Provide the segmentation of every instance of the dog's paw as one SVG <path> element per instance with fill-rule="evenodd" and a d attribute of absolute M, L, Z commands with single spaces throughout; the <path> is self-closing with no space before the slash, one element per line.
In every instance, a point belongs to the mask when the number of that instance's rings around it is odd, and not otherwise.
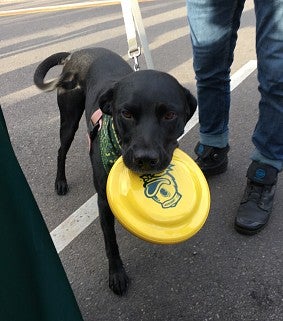
<path fill-rule="evenodd" d="M 56 180 L 55 183 L 55 189 L 58 195 L 63 195 L 67 194 L 68 190 L 69 190 L 68 185 L 66 180 Z"/>
<path fill-rule="evenodd" d="M 129 283 L 129 279 L 123 267 L 122 269 L 116 272 L 110 273 L 109 274 L 109 286 L 112 291 L 117 295 L 122 296 L 126 294 L 127 292 L 128 287 Z"/>

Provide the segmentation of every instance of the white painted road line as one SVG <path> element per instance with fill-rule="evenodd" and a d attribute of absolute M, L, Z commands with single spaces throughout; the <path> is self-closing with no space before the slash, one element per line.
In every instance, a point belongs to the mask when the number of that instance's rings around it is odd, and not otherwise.
<path fill-rule="evenodd" d="M 50 233 L 57 251 L 59 253 L 75 238 L 83 231 L 98 217 L 97 198 L 97 194 L 93 196 L 77 210 L 58 226 Z"/>
<path fill-rule="evenodd" d="M 77 3 L 69 4 L 58 5 L 48 6 L 35 7 L 31 8 L 22 9 L 8 10 L 0 11 L 0 17 L 3 16 L 5 17 L 10 16 L 31 14 L 40 13 L 53 12 L 69 10 L 82 9 L 91 7 L 96 6 L 119 4 L 119 1 L 115 1 L 107 0 L 103 1 L 101 0 L 99 1 L 90 1 Z"/>
<path fill-rule="evenodd" d="M 26 99 L 32 98 L 32 97 L 41 93 L 43 93 L 34 85 L 31 86 L 20 90 L 1 97 L 1 103 L 4 107 L 13 106 L 17 103 L 18 103 Z"/>
<path fill-rule="evenodd" d="M 109 29 L 97 31 L 91 36 L 80 30 L 91 26 L 98 23 L 110 22 L 118 18 L 116 13 L 109 16 L 98 18 L 89 19 L 89 21 L 80 21 L 76 23 L 72 23 L 59 28 L 54 31 L 54 34 L 50 34 L 50 31 L 40 31 L 34 35 L 34 39 L 40 38 L 45 36 L 53 38 L 45 42 L 38 47 L 35 44 L 28 47 L 22 52 L 17 50 L 13 51 L 9 51 L 9 55 L 5 54 L 0 54 L 1 62 L 1 74 L 10 73 L 18 69 L 23 68 L 29 65 L 32 57 L 32 63 L 37 64 L 47 57 L 45 57 L 46 53 L 52 53 L 62 51 L 74 51 L 83 48 L 96 46 L 97 42 L 109 40 L 115 37 L 120 37 L 125 35 L 125 28 L 122 24 Z M 152 16 L 143 19 L 145 27 L 149 28 L 166 20 L 167 23 L 184 14 L 184 8 L 179 8 L 171 11 L 170 19 L 164 12 L 154 15 L 154 20 Z M 177 32 L 179 36 L 188 36 L 188 28 L 183 28 Z M 158 37 L 158 42 L 165 43 L 164 34 L 162 37 Z M 58 33 L 60 36 L 60 42 L 57 41 Z M 45 46 L 45 51 L 41 50 L 43 45 Z M 17 39 L 10 39 L 16 41 L 20 41 Z M 24 42 L 24 38 L 20 40 Z M 152 46 L 150 43 L 150 51 Z M 147 13 L 147 10 L 142 11 Z"/>
<path fill-rule="evenodd" d="M 92 197 L 71 215 L 50 233 L 51 236 L 58 253 L 60 252 L 72 241 L 90 225 L 98 216 L 97 198 L 97 194 Z M 231 91 L 241 84 L 252 72 L 256 70 L 257 66 L 256 60 L 251 60 L 231 76 Z M 180 137 L 180 139 L 199 122 L 198 121 L 197 111 L 191 120 L 190 120 L 185 129 L 184 135 Z"/>
<path fill-rule="evenodd" d="M 242 82 L 257 68 L 257 61 L 255 60 L 250 60 L 250 61 L 237 71 L 235 72 L 231 78 L 231 82 L 230 87 L 231 85 L 231 91 L 232 91 Z"/>

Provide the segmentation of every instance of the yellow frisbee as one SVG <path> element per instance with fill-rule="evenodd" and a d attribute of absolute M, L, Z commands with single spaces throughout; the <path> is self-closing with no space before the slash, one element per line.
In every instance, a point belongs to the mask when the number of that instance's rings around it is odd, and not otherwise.
<path fill-rule="evenodd" d="M 112 211 L 115 216 L 122 225 L 129 231 L 136 236 L 142 239 L 153 243 L 164 244 L 171 244 L 181 242 L 187 240 L 198 232 L 206 221 L 210 207 L 210 194 L 207 182 L 202 172 L 195 162 L 185 153 L 177 148 L 174 152 L 172 160 L 167 169 L 160 173 L 139 175 L 129 170 L 125 165 L 121 156 L 114 164 L 109 174 L 107 182 L 107 198 Z"/>

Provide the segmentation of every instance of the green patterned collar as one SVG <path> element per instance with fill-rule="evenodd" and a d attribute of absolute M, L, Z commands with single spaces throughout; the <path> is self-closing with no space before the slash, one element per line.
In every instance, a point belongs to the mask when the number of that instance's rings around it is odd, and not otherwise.
<path fill-rule="evenodd" d="M 107 174 L 109 172 L 115 162 L 121 155 L 121 148 L 118 139 L 117 135 L 114 128 L 113 119 L 110 115 L 103 114 L 102 119 L 102 124 L 101 128 L 98 133 L 99 133 L 99 141 L 101 157 L 104 168 Z"/>

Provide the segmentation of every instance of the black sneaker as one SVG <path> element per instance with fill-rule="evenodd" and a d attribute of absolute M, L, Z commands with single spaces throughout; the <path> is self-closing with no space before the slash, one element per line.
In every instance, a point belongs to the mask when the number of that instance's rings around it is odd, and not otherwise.
<path fill-rule="evenodd" d="M 272 211 L 273 201 L 277 180 L 278 170 L 272 166 L 253 161 L 249 167 L 247 173 L 247 185 L 235 219 L 235 228 L 239 233 L 252 235 L 257 233 L 264 228 L 268 221 Z"/>
<path fill-rule="evenodd" d="M 195 148 L 195 152 L 198 157 L 195 161 L 198 165 L 204 174 L 206 176 L 210 176 L 219 174 L 224 173 L 227 169 L 228 161 L 228 157 L 227 155 L 230 148 L 228 144 L 225 148 L 219 148 L 213 147 L 199 143 L 198 143 Z"/>

